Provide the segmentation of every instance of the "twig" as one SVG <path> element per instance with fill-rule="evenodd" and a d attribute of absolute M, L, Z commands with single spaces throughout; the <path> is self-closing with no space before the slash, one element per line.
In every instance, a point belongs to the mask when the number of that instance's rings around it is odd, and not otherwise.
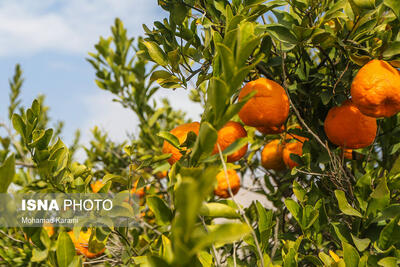
<path fill-rule="evenodd" d="M 9 235 L 2 230 L 0 230 L 0 233 L 4 235 L 10 239 L 16 242 L 24 244 L 26 242 L 24 242 L 20 240 L 16 239 L 13 237 Z"/>
<path fill-rule="evenodd" d="M 328 53 L 320 46 L 316 46 L 327 59 L 332 68 L 334 78 L 336 78 L 336 69 L 334 64 L 331 58 L 330 58 Z"/>
<path fill-rule="evenodd" d="M 348 176 L 341 163 L 337 158 L 330 150 L 328 144 L 323 142 L 320 138 L 305 122 L 297 108 L 294 104 L 291 98 L 287 88 L 288 87 L 287 82 L 287 80 L 285 68 L 285 63 L 286 53 L 283 52 L 281 53 L 282 57 L 282 69 L 283 83 L 283 87 L 286 93 L 291 107 L 292 107 L 294 112 L 295 112 L 296 116 L 300 122 L 306 129 L 317 141 L 319 143 L 326 149 L 330 158 L 330 161 L 334 170 L 340 175 L 341 173 L 344 177 L 348 177 Z M 353 195 L 353 191 L 349 179 L 343 179 L 348 181 L 349 186 L 348 190 L 350 195 L 352 199 L 354 199 Z"/>
<path fill-rule="evenodd" d="M 233 242 L 233 261 L 234 267 L 236 267 L 237 266 L 236 261 L 236 244 L 237 243 Z"/>
<path fill-rule="evenodd" d="M 16 160 L 15 165 L 23 167 L 34 168 L 36 167 L 36 165 L 32 163 L 29 163 L 17 161 Z"/>
<path fill-rule="evenodd" d="M 345 73 L 346 72 L 347 72 L 350 62 L 351 61 L 348 61 L 345 68 L 335 83 L 333 87 L 333 91 L 332 89 L 333 95 L 335 95 L 335 91 L 337 86 L 343 77 Z"/>
<path fill-rule="evenodd" d="M 219 260 L 219 255 L 214 245 L 215 244 L 212 244 L 212 248 L 214 256 L 216 262 L 216 266 L 221 266 L 221 264 Z M 208 232 L 208 230 L 203 217 L 201 216 L 199 216 L 200 219 L 204 227 L 206 232 Z"/>
<path fill-rule="evenodd" d="M 233 202 L 234 202 L 246 224 L 250 227 L 251 231 L 257 250 L 258 254 L 259 254 L 261 267 L 264 267 L 264 263 L 263 256 L 257 237 L 257 236 L 244 211 L 235 199 L 233 194 L 231 188 L 228 175 L 227 170 L 226 164 L 223 157 L 222 151 L 219 144 L 217 143 L 219 154 L 225 175 L 226 181 L 228 185 L 228 191 Z"/>
<path fill-rule="evenodd" d="M 309 172 L 298 169 L 296 169 L 298 172 L 313 176 L 323 176 L 330 177 L 330 175 L 326 174 L 319 173 Z"/>
<path fill-rule="evenodd" d="M 301 124 L 306 128 L 309 133 L 313 135 L 313 136 L 326 150 L 330 151 L 328 146 L 323 142 L 322 141 L 317 134 L 312 131 L 311 129 L 305 122 L 301 116 L 300 113 L 296 107 L 291 99 L 290 95 L 287 88 L 288 86 L 286 80 L 287 80 L 286 73 L 284 65 L 285 64 L 284 62 L 286 55 L 286 53 L 282 53 L 282 67 L 283 81 L 284 89 L 288 97 L 288 98 L 290 105 L 292 108 Z"/>
<path fill-rule="evenodd" d="M 276 223 L 274 231 L 274 245 L 271 251 L 271 261 L 272 261 L 275 255 L 277 249 L 279 245 L 278 240 L 279 228 L 279 224 L 280 222 L 279 217 L 276 217 Z"/>
<path fill-rule="evenodd" d="M 152 226 L 143 220 L 142 223 L 142 224 L 156 233 L 156 234 L 161 235 L 163 234 L 160 232 Z"/>

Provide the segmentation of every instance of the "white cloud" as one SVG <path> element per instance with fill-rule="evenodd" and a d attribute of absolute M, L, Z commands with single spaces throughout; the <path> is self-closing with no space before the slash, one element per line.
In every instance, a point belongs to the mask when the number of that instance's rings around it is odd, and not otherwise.
<path fill-rule="evenodd" d="M 109 136 L 112 140 L 122 141 L 127 139 L 127 133 L 137 133 L 136 128 L 138 124 L 138 120 L 135 114 L 131 110 L 124 108 L 118 103 L 112 101 L 113 97 L 107 92 L 99 90 L 98 94 L 88 96 L 83 100 L 85 105 L 88 107 L 88 114 L 85 115 L 86 119 L 82 121 L 81 129 L 83 134 L 82 141 L 85 145 L 91 140 L 91 134 L 90 130 L 97 126 L 102 130 L 107 131 Z"/>
<path fill-rule="evenodd" d="M 82 139 L 83 144 L 87 144 L 91 137 L 90 131 L 94 126 L 98 126 L 103 130 L 107 131 L 110 138 L 115 141 L 122 141 L 127 139 L 127 133 L 134 134 L 138 134 L 138 120 L 136 114 L 132 111 L 123 107 L 118 103 L 112 101 L 113 97 L 109 92 L 99 90 L 96 94 L 86 96 L 83 100 L 83 104 L 87 107 L 88 113 L 84 115 L 87 119 L 82 121 L 81 129 L 83 134 Z M 161 89 L 157 93 L 155 97 L 157 100 L 167 96 L 174 109 L 180 109 L 186 112 L 188 117 L 194 120 L 199 120 L 202 110 L 201 105 L 194 103 L 190 103 L 186 91 L 182 89 L 174 90 L 176 91 Z"/>
<path fill-rule="evenodd" d="M 156 6 L 156 1 L 140 0 L 98 0 L 94 1 L 88 0 L 43 0 L 39 1 L 23 0 L 6 0 L 0 2 L 0 56 L 30 55 L 48 50 L 60 52 L 86 54 L 97 40 L 100 35 L 109 35 L 109 28 L 116 16 L 121 17 L 128 28 L 130 35 L 136 36 L 142 33 L 142 23 L 150 24 L 162 10 Z"/>

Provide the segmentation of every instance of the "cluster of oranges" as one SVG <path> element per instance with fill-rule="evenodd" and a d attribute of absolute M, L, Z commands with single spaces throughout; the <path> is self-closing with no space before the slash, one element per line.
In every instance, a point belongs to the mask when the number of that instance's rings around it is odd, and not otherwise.
<path fill-rule="evenodd" d="M 330 109 L 324 123 L 324 130 L 329 140 L 333 143 L 343 148 L 343 157 L 353 159 L 352 150 L 366 147 L 372 144 L 376 137 L 377 125 L 376 118 L 391 117 L 400 111 L 400 72 L 385 61 L 379 60 L 372 60 L 360 69 L 354 79 L 351 85 L 351 99 L 344 102 L 341 106 Z"/>
<path fill-rule="evenodd" d="M 328 113 L 324 123 L 324 129 L 328 138 L 332 143 L 341 147 L 342 151 L 343 157 L 347 159 L 354 159 L 357 154 L 352 150 L 363 148 L 371 145 L 376 138 L 377 126 L 376 118 L 387 117 L 393 116 L 400 111 L 400 72 L 385 61 L 379 60 L 372 60 L 359 70 L 352 83 L 351 88 L 351 99 L 345 101 L 340 106 L 331 108 Z M 291 168 L 297 165 L 290 157 L 290 154 L 302 155 L 302 143 L 308 139 L 294 135 L 283 134 L 285 138 L 273 140 L 264 147 L 261 157 L 263 166 L 267 169 L 282 170 L 286 167 Z M 276 114 L 282 120 L 282 114 L 287 115 L 287 105 L 282 103 L 285 96 L 280 97 L 276 97 L 274 106 L 264 102 L 264 106 L 271 106 L 271 110 L 275 110 Z M 283 127 L 279 125 L 271 125 L 273 126 L 261 127 L 256 128 L 261 132 L 267 134 L 276 134 L 284 131 Z M 264 79 L 263 81 L 269 83 L 271 88 L 275 88 L 275 95 L 283 91 L 274 82 Z M 252 104 L 253 111 L 257 105 L 255 101 Z M 287 143 L 288 139 L 296 139 L 296 141 Z M 280 109 L 275 107 L 279 106 L 275 103 L 281 103 Z M 255 84 L 262 79 L 258 79 Z M 263 87 L 259 84 L 259 88 Z"/>
<path fill-rule="evenodd" d="M 344 159 L 354 159 L 354 149 L 364 148 L 372 144 L 375 140 L 377 128 L 376 118 L 392 116 L 400 111 L 400 72 L 385 61 L 379 60 L 372 60 L 359 70 L 351 85 L 351 99 L 344 102 L 339 106 L 330 109 L 324 123 L 324 129 L 327 137 L 332 143 L 341 147 Z M 243 107 L 239 113 L 240 120 L 247 126 L 254 127 L 263 134 L 280 134 L 280 138 L 271 141 L 265 145 L 261 153 L 261 163 L 264 168 L 279 171 L 299 165 L 289 155 L 294 154 L 301 156 L 303 152 L 303 144 L 308 138 L 287 132 L 292 128 L 302 129 L 297 125 L 291 126 L 286 129 L 285 124 L 289 115 L 289 99 L 284 88 L 274 81 L 264 78 L 260 78 L 246 84 L 239 93 L 239 101 L 254 91 L 254 95 Z M 247 136 L 246 130 L 239 122 L 229 121 L 218 132 L 218 136 L 212 154 L 216 154 L 223 151 L 236 141 Z M 217 185 L 213 193 L 222 198 L 227 198 L 237 193 L 240 188 L 240 178 L 234 169 L 220 171 L 216 177 Z M 181 145 L 185 142 L 189 133 L 199 134 L 200 122 L 194 122 L 181 125 L 170 131 L 176 137 Z M 69 233 L 79 253 L 94 258 L 104 252 L 92 253 L 88 251 L 87 245 L 90 235 L 90 230 L 86 232 L 81 232 L 77 241 L 72 232 Z M 182 152 L 188 149 L 183 146 L 179 149 L 165 141 L 162 150 L 166 154 L 172 154 L 168 161 L 172 165 L 182 158 Z M 247 142 L 242 148 L 227 156 L 227 162 L 234 162 L 240 160 L 247 152 L 248 146 Z M 131 192 L 142 198 L 145 194 L 145 188 L 137 190 L 137 180 Z M 100 181 L 91 184 L 92 192 L 97 192 L 105 185 Z M 167 172 L 160 172 L 155 175 L 160 179 L 167 176 Z"/>
<path fill-rule="evenodd" d="M 292 134 L 286 134 L 284 124 L 289 116 L 289 100 L 284 88 L 274 81 L 264 78 L 260 78 L 250 82 L 243 87 L 239 95 L 239 101 L 243 98 L 254 91 L 257 93 L 246 103 L 239 113 L 239 116 L 246 125 L 254 127 L 263 134 L 279 134 L 283 133 L 281 139 L 274 139 L 265 146 L 261 154 L 261 161 L 263 166 L 267 169 L 282 170 L 287 167 L 292 168 L 298 164 L 290 158 L 290 154 L 302 155 L 303 142 L 308 138 Z"/>
<path fill-rule="evenodd" d="M 363 148 L 372 144 L 375 140 L 377 128 L 376 118 L 392 116 L 400 111 L 400 72 L 383 60 L 373 60 L 360 69 L 353 81 L 351 88 L 351 100 L 346 100 L 341 106 L 330 108 L 324 123 L 324 130 L 329 140 L 334 144 L 340 146 L 344 157 L 348 159 L 353 159 L 353 149 Z M 254 96 L 244 105 L 238 114 L 241 120 L 245 125 L 254 127 L 263 134 L 281 134 L 281 138 L 273 140 L 266 144 L 261 154 L 261 164 L 267 169 L 272 169 L 277 171 L 295 167 L 299 164 L 293 160 L 290 155 L 295 154 L 301 156 L 303 152 L 303 144 L 308 138 L 286 132 L 285 123 L 289 114 L 289 100 L 284 88 L 274 81 L 264 78 L 260 78 L 246 84 L 239 93 L 239 101 L 254 91 Z M 231 121 L 218 131 L 218 138 L 212 154 L 218 153 L 218 144 L 222 151 L 238 139 L 247 136 L 246 131 L 240 123 Z M 236 193 L 240 187 L 240 179 L 234 170 L 228 170 L 227 174 L 223 171 L 217 175 L 218 184 L 214 193 L 221 197 L 229 197 L 228 190 L 229 185 L 232 193 Z M 181 144 L 185 141 L 189 132 L 199 133 L 200 125 L 199 121 L 178 126 L 170 132 L 176 136 Z M 182 157 L 181 151 L 165 141 L 162 152 L 173 154 L 167 161 L 172 165 Z M 235 162 L 242 158 L 247 152 L 247 144 L 236 152 L 228 156 L 227 162 Z M 298 125 L 293 127 L 301 129 Z"/>
<path fill-rule="evenodd" d="M 213 149 L 212 154 L 218 154 L 220 149 L 222 152 L 237 140 L 247 136 L 247 132 L 241 124 L 233 121 L 228 121 L 218 132 L 217 141 Z M 232 194 L 236 194 L 240 188 L 240 179 L 236 171 L 229 169 L 225 175 L 225 171 L 221 171 L 216 177 L 218 184 L 214 191 L 215 195 L 223 198 L 227 198 L 230 196 L 229 189 L 230 186 Z M 180 144 L 182 144 L 186 139 L 190 131 L 198 135 L 200 128 L 200 122 L 194 122 L 181 125 L 171 130 L 171 133 L 178 138 Z M 167 142 L 164 142 L 163 147 L 163 153 L 168 154 L 172 154 L 168 161 L 172 165 L 181 159 L 182 155 L 179 149 Z M 227 162 L 234 162 L 239 160 L 246 154 L 248 147 L 247 142 L 242 148 L 227 156 Z M 185 147 L 180 148 L 185 151 Z"/>

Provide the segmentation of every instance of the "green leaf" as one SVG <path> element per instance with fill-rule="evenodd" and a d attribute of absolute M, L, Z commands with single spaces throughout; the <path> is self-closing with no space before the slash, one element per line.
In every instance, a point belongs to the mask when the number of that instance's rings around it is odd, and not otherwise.
<path fill-rule="evenodd" d="M 57 262 L 59 267 L 68 267 L 69 265 L 73 260 L 76 254 L 74 245 L 69 235 L 65 232 L 61 232 L 58 237 L 57 244 L 56 252 Z"/>
<path fill-rule="evenodd" d="M 383 250 L 385 250 L 389 248 L 393 243 L 397 242 L 396 236 L 398 237 L 400 233 L 400 226 L 398 226 L 400 215 L 398 215 L 398 216 L 390 221 L 383 229 L 380 233 L 378 241 L 378 247 Z"/>
<path fill-rule="evenodd" d="M 159 45 L 154 42 L 150 41 L 144 41 L 143 44 L 145 45 L 150 56 L 156 63 L 162 66 L 164 66 L 168 65 L 168 60 L 167 56 L 162 50 L 159 46 Z"/>
<path fill-rule="evenodd" d="M 175 24 L 177 25 L 181 25 L 185 19 L 187 14 L 189 10 L 183 3 L 177 1 L 177 2 L 174 3 L 172 8 L 170 10 L 170 17 Z"/>
<path fill-rule="evenodd" d="M 396 15 L 399 20 L 400 18 L 400 2 L 397 0 L 385 0 L 383 1 L 384 5 L 385 5 L 393 10 L 394 14 Z"/>
<path fill-rule="evenodd" d="M 0 167 L 0 193 L 6 193 L 9 186 L 10 185 L 14 178 L 15 172 L 15 157 L 13 153 L 12 155 L 7 158 Z"/>
<path fill-rule="evenodd" d="M 338 201 L 339 209 L 345 214 L 351 216 L 356 216 L 362 218 L 362 216 L 360 212 L 356 210 L 348 203 L 344 192 L 340 190 L 335 190 L 335 195 Z"/>
<path fill-rule="evenodd" d="M 204 248 L 216 243 L 221 244 L 225 244 L 234 242 L 239 240 L 250 233 L 251 229 L 247 224 L 243 223 L 224 223 L 226 224 L 213 225 L 213 228 L 210 229 L 208 234 L 198 239 L 195 243 L 196 244 L 192 251 L 194 253 Z"/>
<path fill-rule="evenodd" d="M 296 36 L 291 32 L 291 30 L 281 25 L 277 24 L 268 24 L 270 25 L 266 26 L 266 31 L 271 34 L 271 36 L 278 40 L 282 42 L 285 42 L 291 44 L 296 44 L 297 42 Z"/>
<path fill-rule="evenodd" d="M 223 72 L 224 78 L 225 76 L 225 81 L 229 81 L 230 79 L 233 75 L 233 70 L 235 69 L 235 65 L 234 56 L 232 51 L 229 47 L 224 44 L 221 43 L 217 45 L 219 56 L 222 62 Z"/>
<path fill-rule="evenodd" d="M 196 139 L 190 161 L 192 165 L 193 164 L 199 160 L 202 154 L 203 155 L 210 155 L 214 148 L 214 146 L 217 140 L 218 134 L 216 130 L 211 124 L 207 122 L 202 122 L 200 128 L 198 138 Z"/>
<path fill-rule="evenodd" d="M 225 204 L 219 203 L 203 203 L 199 211 L 199 215 L 208 217 L 217 218 L 229 218 L 231 219 L 240 218 L 240 216 L 236 211 L 235 209 Z"/>
<path fill-rule="evenodd" d="M 12 123 L 15 130 L 25 139 L 26 139 L 26 135 L 25 137 L 26 131 L 26 125 L 21 116 L 17 114 L 13 114 L 12 119 Z"/>
<path fill-rule="evenodd" d="M 320 252 L 318 255 L 321 260 L 325 266 L 331 266 L 331 265 L 333 261 L 331 257 L 325 253 L 324 252 Z"/>
<path fill-rule="evenodd" d="M 360 8 L 365 9 L 374 9 L 375 7 L 375 0 L 351 0 L 354 1 L 355 5 Z"/>
<path fill-rule="evenodd" d="M 295 219 L 301 224 L 301 213 L 300 213 L 302 209 L 300 205 L 292 199 L 285 199 L 285 201 L 284 201 L 286 206 Z"/>
<path fill-rule="evenodd" d="M 160 198 L 156 196 L 149 196 L 147 197 L 146 198 L 146 203 L 148 204 L 149 208 L 154 214 L 156 218 L 157 224 L 162 225 L 169 225 L 172 219 L 172 213 L 171 211 L 165 202 Z"/>
<path fill-rule="evenodd" d="M 179 175 L 181 177 L 180 181 L 176 186 L 174 202 L 175 200 L 175 214 L 172 226 L 172 241 L 176 249 L 174 252 L 174 257 L 183 259 L 182 261 L 189 256 L 186 249 L 185 250 L 187 240 L 189 240 L 195 228 L 195 224 L 198 217 L 199 210 L 204 201 L 211 193 L 213 191 L 216 180 L 216 175 L 220 170 L 219 166 L 210 166 L 206 168 L 189 168 L 181 167 Z"/>
<path fill-rule="evenodd" d="M 304 230 L 307 229 L 313 225 L 316 220 L 317 220 L 319 215 L 319 211 L 318 210 L 314 210 L 314 207 L 310 205 L 306 205 L 303 209 L 302 218 L 302 224 L 301 222 L 302 227 Z"/>
<path fill-rule="evenodd" d="M 361 239 L 357 237 L 352 234 L 351 235 L 352 239 L 358 250 L 359 251 L 361 252 L 365 250 L 369 245 L 371 241 L 369 238 L 365 238 Z"/>
<path fill-rule="evenodd" d="M 162 256 L 166 261 L 170 263 L 173 259 L 173 254 L 172 245 L 170 239 L 169 239 L 164 235 L 161 236 L 162 240 L 162 248 L 160 252 L 160 256 Z"/>
<path fill-rule="evenodd" d="M 75 256 L 72 261 L 68 266 L 69 267 L 82 267 L 82 258 L 79 256 Z"/>
<path fill-rule="evenodd" d="M 155 267 L 170 267 L 170 265 L 163 259 L 159 257 L 155 256 L 147 256 L 147 261 L 148 265 L 144 265 L 144 266 Z"/>
<path fill-rule="evenodd" d="M 380 266 L 387 267 L 398 267 L 399 265 L 398 266 L 399 260 L 395 257 L 386 257 L 384 258 L 383 258 L 378 261 L 378 265 Z"/>
<path fill-rule="evenodd" d="M 388 48 L 384 51 L 382 55 L 386 58 L 390 58 L 392 57 L 400 54 L 400 41 L 393 41 L 395 42 L 391 42 L 388 44 Z"/>
<path fill-rule="evenodd" d="M 337 2 L 324 14 L 323 22 L 328 21 L 333 18 L 337 18 L 335 17 L 340 16 L 344 13 L 339 11 L 344 9 L 346 1 L 342 0 Z"/>
<path fill-rule="evenodd" d="M 223 155 L 227 155 L 228 156 L 234 153 L 242 148 L 246 145 L 247 146 L 249 139 L 248 137 L 243 137 L 245 138 L 240 138 L 236 140 L 231 144 L 224 150 L 222 151 L 223 153 Z"/>
<path fill-rule="evenodd" d="M 395 161 L 389 173 L 389 176 L 392 176 L 393 174 L 393 176 L 399 173 L 400 173 L 400 155 Z"/>
<path fill-rule="evenodd" d="M 344 256 L 343 256 L 346 266 L 358 266 L 358 265 L 360 258 L 360 257 L 357 251 L 354 247 L 349 244 L 345 242 L 342 242 L 343 252 Z"/>
<path fill-rule="evenodd" d="M 333 222 L 332 225 L 336 234 L 340 240 L 340 241 L 348 243 L 352 242 L 351 241 L 351 237 L 349 229 L 343 224 L 341 223 Z"/>
<path fill-rule="evenodd" d="M 169 79 L 172 75 L 170 72 L 163 70 L 157 70 L 152 73 L 150 77 L 150 81 L 154 81 L 163 80 Z"/>
<path fill-rule="evenodd" d="M 372 214 L 374 215 L 379 211 L 383 210 L 384 208 L 390 204 L 390 192 L 387 186 L 386 177 L 387 176 L 385 176 L 381 178 L 379 183 L 372 193 L 370 194 L 371 199 L 368 204 L 367 213 L 368 215 Z"/>
<path fill-rule="evenodd" d="M 128 182 L 127 177 L 122 176 L 108 173 L 108 174 L 105 175 L 102 180 L 103 183 L 106 184 L 110 181 L 122 184 L 123 185 L 127 185 Z"/>
<path fill-rule="evenodd" d="M 202 267 L 210 267 L 214 266 L 213 263 L 213 256 L 205 251 L 200 251 L 197 255 L 198 259 L 202 265 Z"/>
<path fill-rule="evenodd" d="M 45 260 L 48 256 L 48 249 L 42 250 L 37 249 L 39 248 L 34 248 L 32 252 L 32 258 L 30 260 L 33 262 L 40 262 Z"/>
<path fill-rule="evenodd" d="M 273 218 L 273 213 L 271 210 L 267 211 L 262 205 L 260 202 L 256 201 L 256 205 L 258 216 L 258 229 L 259 231 L 262 244 L 262 248 L 265 249 L 268 247 L 269 239 L 271 235 L 273 224 L 272 220 Z"/>
<path fill-rule="evenodd" d="M 399 213 L 400 215 L 400 204 L 393 204 L 387 207 L 381 212 L 381 216 L 378 217 L 373 220 L 373 222 L 378 222 L 384 220 L 391 219 L 395 218 Z"/>
<path fill-rule="evenodd" d="M 294 248 L 290 248 L 288 252 L 283 258 L 283 263 L 284 261 L 283 267 L 298 267 L 296 257 L 297 253 Z"/>
<path fill-rule="evenodd" d="M 371 60 L 371 58 L 369 56 L 363 55 L 362 56 L 354 53 L 355 54 L 350 54 L 350 56 L 349 56 L 351 61 L 352 61 L 356 64 L 360 66 L 363 66 Z"/>
<path fill-rule="evenodd" d="M 293 192 L 298 200 L 301 202 L 304 202 L 306 199 L 306 192 L 299 183 L 295 180 L 293 182 Z"/>
<path fill-rule="evenodd" d="M 51 243 L 51 242 L 48 232 L 43 228 L 42 227 L 40 234 L 40 240 L 44 246 L 48 249 L 50 249 Z"/>
<path fill-rule="evenodd" d="M 162 131 L 157 134 L 157 135 L 165 140 L 175 147 L 175 148 L 180 149 L 180 145 L 179 140 L 176 136 L 169 132 L 165 131 Z"/>

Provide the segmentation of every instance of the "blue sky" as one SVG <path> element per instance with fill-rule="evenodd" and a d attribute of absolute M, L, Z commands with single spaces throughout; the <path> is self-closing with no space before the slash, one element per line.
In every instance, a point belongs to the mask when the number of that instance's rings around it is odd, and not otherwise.
<path fill-rule="evenodd" d="M 94 71 L 90 65 L 85 59 L 89 51 L 93 51 L 93 47 L 100 35 L 105 36 L 110 36 L 110 27 L 116 17 L 121 18 L 128 30 L 128 35 L 136 37 L 143 34 L 142 23 L 151 26 L 153 21 L 163 19 L 167 14 L 158 6 L 156 0 L 43 0 L 39 1 L 27 0 L 1 0 L 0 5 L 0 120 L 7 123 L 7 112 L 9 88 L 8 79 L 12 76 L 15 64 L 20 63 L 24 72 L 25 81 L 22 91 L 23 105 L 28 106 L 38 94 L 46 94 L 46 103 L 50 108 L 50 115 L 53 121 L 61 120 L 65 122 L 63 138 L 67 143 L 71 142 L 75 129 L 82 129 L 82 143 L 88 142 L 90 135 L 90 129 L 97 125 L 108 132 L 111 138 L 115 140 L 122 140 L 126 138 L 126 132 L 135 132 L 136 118 L 133 113 L 120 107 L 118 103 L 113 103 L 111 94 L 98 89 L 94 82 Z M 163 88 L 157 97 L 168 97 L 174 106 L 188 112 L 190 117 L 196 119 L 201 111 L 200 107 L 188 103 L 186 92 L 181 88 L 175 92 Z"/>

